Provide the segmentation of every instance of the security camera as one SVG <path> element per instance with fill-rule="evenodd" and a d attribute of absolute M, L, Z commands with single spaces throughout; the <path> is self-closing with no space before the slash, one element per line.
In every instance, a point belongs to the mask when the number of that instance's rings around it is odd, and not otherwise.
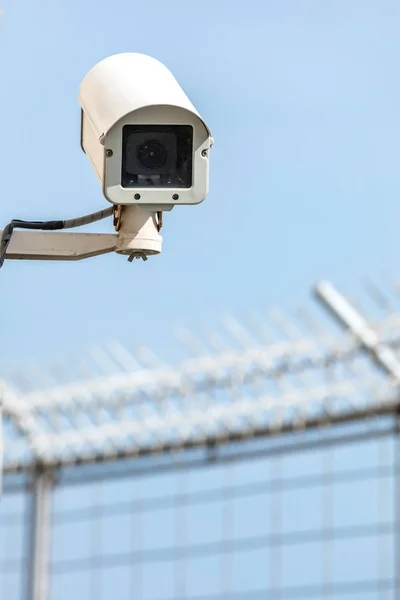
<path fill-rule="evenodd" d="M 140 210 L 155 211 L 171 210 L 175 205 L 199 204 L 207 197 L 209 184 L 209 151 L 213 143 L 210 130 L 168 68 L 156 59 L 137 53 L 124 53 L 111 56 L 101 61 L 88 72 L 81 84 L 79 98 L 81 109 L 81 146 L 93 166 L 102 185 L 103 194 L 108 201 L 116 205 L 136 205 Z"/>
<path fill-rule="evenodd" d="M 213 144 L 209 129 L 170 71 L 162 63 L 148 56 L 134 53 L 124 53 L 107 58 L 92 68 L 82 81 L 79 96 L 81 107 L 81 146 L 92 164 L 102 185 L 104 197 L 114 206 L 78 218 L 48 221 L 32 221 L 12 220 L 0 233 L 0 269 L 6 258 L 33 260 L 77 260 L 112 252 L 128 256 L 129 261 L 159 254 L 162 249 L 162 237 L 163 211 L 170 210 L 176 205 L 199 204 L 208 195 L 209 151 Z M 116 234 L 77 233 L 58 233 L 59 230 L 76 228 L 112 216 Z M 13 233 L 15 229 L 40 230 Z"/>

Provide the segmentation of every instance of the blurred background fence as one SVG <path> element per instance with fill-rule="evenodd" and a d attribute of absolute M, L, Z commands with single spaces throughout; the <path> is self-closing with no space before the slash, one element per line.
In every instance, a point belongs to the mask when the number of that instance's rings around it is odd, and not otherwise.
<path fill-rule="evenodd" d="M 368 286 L 364 316 L 329 284 L 323 283 L 315 290 L 322 303 L 344 328 L 340 333 L 304 311 L 290 321 L 275 311 L 273 320 L 283 339 L 271 339 L 263 321 L 252 334 L 230 318 L 226 325 L 236 347 L 213 335 L 205 352 L 195 339 L 185 341 L 200 354 L 172 368 L 147 352 L 142 352 L 139 367 L 125 349 L 115 346 L 108 353 L 119 366 L 115 372 L 94 379 L 89 377 L 38 391 L 28 389 L 22 379 L 3 385 L 5 447 L 3 493 L 0 504 L 0 598 L 7 600 L 107 600 L 252 599 L 400 600 L 399 547 L 399 410 L 398 396 L 400 325 L 396 289 L 384 290 Z"/>

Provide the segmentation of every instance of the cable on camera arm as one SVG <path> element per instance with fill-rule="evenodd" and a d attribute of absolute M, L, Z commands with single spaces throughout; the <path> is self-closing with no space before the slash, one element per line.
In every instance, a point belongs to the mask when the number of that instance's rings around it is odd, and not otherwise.
<path fill-rule="evenodd" d="M 31 221 L 13 220 L 4 228 L 0 243 L 0 268 L 2 267 L 6 257 L 6 253 L 15 228 L 36 230 L 51 231 L 75 228 L 90 224 L 108 217 L 112 216 L 114 211 L 114 206 L 106 209 L 80 217 L 72 219 L 64 220 L 38 221 Z"/>

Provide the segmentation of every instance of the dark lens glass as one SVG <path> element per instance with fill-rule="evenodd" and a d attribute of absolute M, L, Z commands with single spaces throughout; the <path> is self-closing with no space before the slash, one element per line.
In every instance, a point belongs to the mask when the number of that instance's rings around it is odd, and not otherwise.
<path fill-rule="evenodd" d="M 193 156 L 193 142 L 194 130 L 192 126 L 186 125 L 124 125 L 122 134 L 121 185 L 126 188 L 190 188 L 192 184 Z"/>
<path fill-rule="evenodd" d="M 159 169 L 164 166 L 167 160 L 168 156 L 167 150 L 161 143 L 156 140 L 150 140 L 145 142 L 138 147 L 137 152 L 138 159 L 143 166 L 147 169 L 151 170 L 155 169 Z"/>

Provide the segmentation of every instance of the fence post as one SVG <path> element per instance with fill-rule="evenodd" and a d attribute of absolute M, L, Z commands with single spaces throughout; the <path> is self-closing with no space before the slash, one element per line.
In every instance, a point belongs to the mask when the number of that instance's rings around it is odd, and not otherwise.
<path fill-rule="evenodd" d="M 49 579 L 50 563 L 51 525 L 51 516 L 52 490 L 54 481 L 54 477 L 51 471 L 44 469 L 36 469 L 33 474 L 30 495 L 30 509 L 28 512 L 28 566 L 26 574 L 26 600 L 49 600 Z"/>

